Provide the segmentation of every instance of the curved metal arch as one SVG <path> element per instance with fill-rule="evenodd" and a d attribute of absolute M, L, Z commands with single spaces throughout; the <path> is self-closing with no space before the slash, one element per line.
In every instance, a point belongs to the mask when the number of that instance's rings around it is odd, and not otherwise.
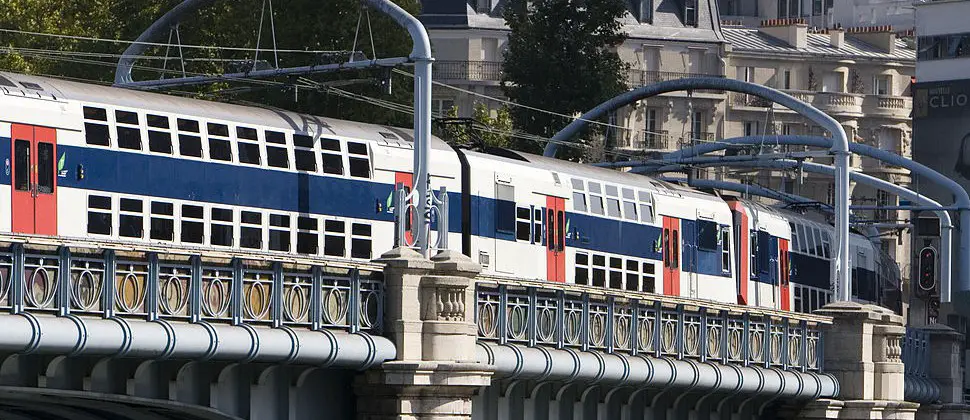
<path fill-rule="evenodd" d="M 941 255 L 940 260 L 942 277 L 940 283 L 941 301 L 950 302 L 951 290 L 952 233 L 953 226 L 951 217 L 946 210 L 934 210 L 941 221 Z M 858 172 L 850 172 L 849 176 L 855 182 L 886 191 L 915 202 L 921 205 L 936 207 L 942 207 L 941 204 L 927 197 L 892 183 Z M 837 170 L 831 166 L 814 163 L 791 160 L 758 160 L 754 157 L 748 157 L 749 161 L 739 161 L 730 165 L 774 169 L 790 169 L 800 167 L 809 172 L 831 175 Z M 681 165 L 670 165 L 657 169 L 668 171 L 682 169 Z M 694 164 L 694 166 L 723 166 L 725 163 L 706 163 Z M 690 160 L 686 158 L 682 160 Z"/>
<path fill-rule="evenodd" d="M 431 116 L 432 54 L 429 37 L 426 29 L 420 21 L 390 0 L 360 0 L 365 4 L 388 16 L 400 26 L 407 30 L 413 42 L 412 50 L 409 58 L 414 64 L 414 158 L 413 183 L 417 210 L 413 215 L 415 225 L 422 228 L 415 229 L 415 243 L 422 254 L 426 255 L 429 247 L 430 211 L 432 204 L 432 198 L 429 193 L 430 183 L 429 173 L 431 142 Z M 131 82 L 131 71 L 136 57 L 144 52 L 148 47 L 148 42 L 163 34 L 165 30 L 178 23 L 184 17 L 212 3 L 216 0 L 185 0 L 165 14 L 148 28 L 125 50 L 116 67 L 115 80 L 116 86 Z"/>
<path fill-rule="evenodd" d="M 970 194 L 955 181 L 926 166 L 894 153 L 860 143 L 850 143 L 849 148 L 850 152 L 877 159 L 892 165 L 907 169 L 916 174 L 925 177 L 952 192 L 954 199 L 954 206 L 958 208 L 961 226 L 970 226 Z M 685 159 L 690 157 L 726 149 L 736 145 L 744 145 L 761 144 L 765 139 L 761 136 L 747 136 L 722 140 L 718 143 L 698 145 L 664 155 L 664 163 L 652 161 L 647 164 L 651 166 L 677 162 L 693 162 Z M 820 147 L 828 147 L 837 142 L 825 137 L 797 135 L 771 136 L 770 143 L 780 145 L 800 145 Z M 961 292 L 970 291 L 970 258 L 960 258 L 957 283 L 955 289 Z M 951 263 L 947 263 L 945 268 L 940 268 L 946 278 L 941 279 L 941 302 L 950 302 L 952 292 L 954 288 Z M 959 255 L 970 255 L 970 227 L 960 230 Z M 942 248 L 948 248 L 945 252 L 941 249 L 941 263 L 951 256 L 952 231 L 941 232 Z M 900 192 L 913 201 L 925 203 L 927 198 L 906 189 L 899 189 L 893 184 L 886 183 L 895 187 L 891 192 Z M 949 214 L 945 211 L 936 211 L 937 215 L 941 218 L 941 226 L 944 216 L 949 227 L 953 227 Z M 743 156 L 733 156 L 714 159 L 722 162 L 726 160 L 746 161 Z M 943 207 L 935 201 L 927 200 L 934 206 Z M 634 168 L 632 172 L 643 172 L 641 168 Z M 850 177 L 856 178 L 855 171 Z M 692 161 L 697 164 L 702 161 Z"/>
<path fill-rule="evenodd" d="M 596 106 L 555 134 L 544 150 L 544 156 L 554 156 L 560 143 L 568 141 L 591 121 L 597 119 L 610 112 L 632 103 L 667 92 L 701 89 L 713 89 L 730 91 L 754 95 L 783 105 L 818 124 L 832 134 L 831 149 L 837 169 L 836 181 L 836 210 L 835 214 L 836 248 L 834 263 L 832 267 L 832 277 L 837 280 L 836 300 L 841 301 L 851 301 L 851 271 L 848 264 L 849 256 L 848 244 L 850 195 L 849 190 L 849 143 L 843 127 L 833 118 L 810 105 L 778 90 L 755 84 L 726 78 L 684 78 L 649 85 L 626 92 Z"/>

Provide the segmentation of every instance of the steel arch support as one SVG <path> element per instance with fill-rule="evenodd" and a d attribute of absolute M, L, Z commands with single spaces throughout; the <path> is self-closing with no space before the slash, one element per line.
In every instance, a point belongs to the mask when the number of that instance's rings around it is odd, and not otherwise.
<path fill-rule="evenodd" d="M 833 118 L 810 105 L 778 90 L 755 84 L 726 78 L 683 78 L 642 87 L 626 92 L 598 105 L 569 124 L 555 135 L 547 145 L 544 151 L 544 156 L 554 156 L 560 142 L 568 141 L 591 121 L 619 108 L 646 98 L 669 92 L 699 89 L 711 89 L 724 90 L 755 95 L 785 106 L 818 124 L 832 134 L 831 150 L 837 168 L 835 205 L 836 249 L 832 277 L 838 281 L 836 296 L 838 301 L 851 301 L 851 271 L 848 263 L 849 207 L 851 198 L 849 192 L 849 143 L 843 127 Z"/>

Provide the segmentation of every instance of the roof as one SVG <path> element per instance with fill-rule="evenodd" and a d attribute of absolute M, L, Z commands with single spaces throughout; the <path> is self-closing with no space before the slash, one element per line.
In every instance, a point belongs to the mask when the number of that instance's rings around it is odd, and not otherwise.
<path fill-rule="evenodd" d="M 916 57 L 915 50 L 908 48 L 904 41 L 897 39 L 895 52 L 890 54 L 874 46 L 854 38 L 850 34 L 846 34 L 842 48 L 837 49 L 832 47 L 829 42 L 829 35 L 823 34 L 808 33 L 806 37 L 807 43 L 806 47 L 801 49 L 796 48 L 779 39 L 763 33 L 757 29 L 741 28 L 730 28 L 724 27 L 722 31 L 726 40 L 730 43 L 735 51 L 792 54 L 805 55 L 803 54 L 834 56 L 846 58 L 858 58 L 915 61 Z"/>

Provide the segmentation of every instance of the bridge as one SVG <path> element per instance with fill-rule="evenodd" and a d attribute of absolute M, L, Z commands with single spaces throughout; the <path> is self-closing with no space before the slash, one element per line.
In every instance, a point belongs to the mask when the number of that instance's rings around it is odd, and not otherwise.
<path fill-rule="evenodd" d="M 372 263 L 293 258 L 275 259 L 258 254 L 201 252 L 24 236 L 0 237 L 0 378 L 0 417 L 7 419 L 183 419 L 424 418 L 435 419 L 796 418 L 825 417 L 839 412 L 845 419 L 876 411 L 912 419 L 916 413 L 962 410 L 962 395 L 960 336 L 945 327 L 907 331 L 900 316 L 880 308 L 849 303 L 832 304 L 813 314 L 800 314 L 648 294 L 480 275 L 480 267 L 463 255 L 447 250 L 428 260 L 409 248 L 396 248 Z"/>

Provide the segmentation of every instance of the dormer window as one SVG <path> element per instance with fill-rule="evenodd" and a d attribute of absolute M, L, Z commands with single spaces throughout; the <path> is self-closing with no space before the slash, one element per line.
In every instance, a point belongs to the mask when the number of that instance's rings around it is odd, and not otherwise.
<path fill-rule="evenodd" d="M 698 16 L 697 18 L 698 5 L 697 0 L 684 0 L 684 11 L 683 15 L 684 19 L 684 25 L 687 26 L 696 27 L 698 24 Z"/>
<path fill-rule="evenodd" d="M 653 17 L 653 11 L 654 5 L 653 0 L 630 0 L 630 11 L 640 23 L 652 23 Z"/>

